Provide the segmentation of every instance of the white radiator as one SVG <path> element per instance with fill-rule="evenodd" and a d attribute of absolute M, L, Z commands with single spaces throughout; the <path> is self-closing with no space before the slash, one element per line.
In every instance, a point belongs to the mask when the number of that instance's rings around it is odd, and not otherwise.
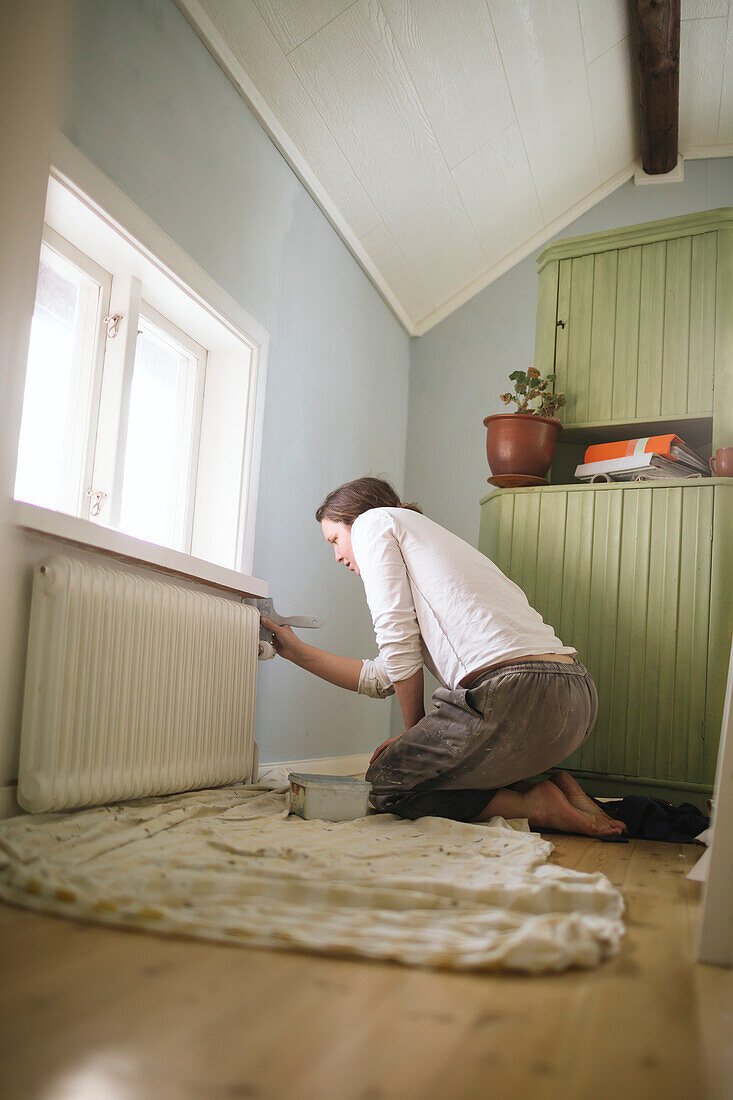
<path fill-rule="evenodd" d="M 260 613 L 253 607 L 117 570 L 55 557 L 35 568 L 22 723 L 18 802 L 29 811 L 57 810 L 249 780 L 255 766 L 254 719 Z"/>

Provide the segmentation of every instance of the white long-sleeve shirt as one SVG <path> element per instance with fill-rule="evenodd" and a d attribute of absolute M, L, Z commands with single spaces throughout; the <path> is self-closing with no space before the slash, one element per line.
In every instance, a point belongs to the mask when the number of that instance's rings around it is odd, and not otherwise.
<path fill-rule="evenodd" d="M 376 659 L 363 659 L 358 692 L 380 698 L 393 693 L 393 682 L 407 679 L 425 665 L 444 686 L 455 688 L 467 674 L 513 658 L 548 653 L 576 655 L 576 650 L 563 644 L 528 601 L 523 591 L 481 552 L 424 515 L 405 508 L 376 508 L 359 515 L 351 527 L 352 551 L 362 579 L 380 653 Z"/>

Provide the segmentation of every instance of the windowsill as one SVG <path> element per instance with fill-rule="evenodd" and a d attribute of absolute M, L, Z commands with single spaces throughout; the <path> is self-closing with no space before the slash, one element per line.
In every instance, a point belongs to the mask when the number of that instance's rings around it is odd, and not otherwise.
<path fill-rule="evenodd" d="M 15 526 L 69 543 L 94 550 L 122 560 L 140 563 L 168 573 L 193 579 L 249 597 L 267 597 L 269 587 L 266 582 L 236 571 L 199 559 L 178 551 L 158 546 L 82 519 L 14 500 L 10 507 L 10 517 Z"/>

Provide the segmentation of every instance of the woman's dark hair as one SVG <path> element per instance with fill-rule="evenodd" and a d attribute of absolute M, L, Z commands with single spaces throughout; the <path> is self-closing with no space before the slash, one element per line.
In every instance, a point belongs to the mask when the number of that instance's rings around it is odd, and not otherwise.
<path fill-rule="evenodd" d="M 335 522 L 341 522 L 350 527 L 358 516 L 371 509 L 382 507 L 400 507 L 422 513 L 422 509 L 415 503 L 403 503 L 393 488 L 387 481 L 369 475 L 346 483 L 329 493 L 316 511 L 315 518 L 319 522 L 325 519 Z"/>

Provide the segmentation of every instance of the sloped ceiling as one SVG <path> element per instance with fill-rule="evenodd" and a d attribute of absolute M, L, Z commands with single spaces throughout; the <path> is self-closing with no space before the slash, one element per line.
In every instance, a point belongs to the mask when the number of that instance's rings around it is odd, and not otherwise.
<path fill-rule="evenodd" d="M 315 0 L 178 0 L 179 5 L 410 333 L 423 333 L 635 173 L 639 132 L 627 0 Z M 686 157 L 733 155 L 733 0 L 682 0 L 680 71 L 680 152 Z"/>

